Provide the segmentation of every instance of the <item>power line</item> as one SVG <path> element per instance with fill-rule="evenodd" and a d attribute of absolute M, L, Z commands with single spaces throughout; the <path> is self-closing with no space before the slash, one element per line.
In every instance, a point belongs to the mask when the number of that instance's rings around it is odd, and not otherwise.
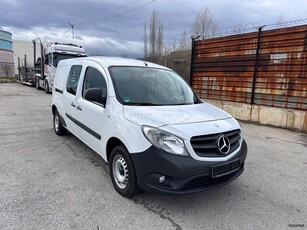
<path fill-rule="evenodd" d="M 140 1 L 143 1 L 141 0 L 136 0 L 132 2 L 117 9 L 117 12 L 123 10 L 121 9 L 125 9 L 134 4 Z M 111 13 L 109 14 L 103 17 L 105 17 L 105 18 L 114 16 L 115 15 Z"/>
<path fill-rule="evenodd" d="M 119 11 L 128 7 L 140 1 L 143 1 L 141 0 L 136 0 L 126 5 L 119 8 L 118 11 Z"/>
<path fill-rule="evenodd" d="M 118 17 L 133 11 L 137 10 L 146 6 L 158 0 L 152 0 L 146 3 L 131 9 L 126 10 L 126 11 L 121 12 L 117 14 L 110 15 L 110 14 L 106 16 L 101 19 L 98 20 L 101 20 L 106 21 L 111 19 L 114 18 Z M 126 8 L 140 1 L 143 1 L 141 0 L 136 0 L 124 6 L 119 8 L 120 9 Z M 80 24 L 79 28 L 81 27 L 82 28 L 86 28 L 89 26 L 81 25 Z"/>
<path fill-rule="evenodd" d="M 132 53 L 139 59 L 140 59 L 142 58 L 133 51 L 133 50 L 128 47 L 129 46 L 123 45 Z"/>
<path fill-rule="evenodd" d="M 121 16 L 125 14 L 133 11 L 144 7 L 156 1 L 157 0 L 152 0 L 144 4 L 137 7 L 133 8 L 129 10 L 127 10 L 121 13 L 111 16 L 103 18 L 101 19 L 105 21 L 113 18 Z"/>
<path fill-rule="evenodd" d="M 66 32 L 61 36 L 63 37 L 67 36 L 66 35 L 70 30 L 70 28 L 66 30 Z"/>

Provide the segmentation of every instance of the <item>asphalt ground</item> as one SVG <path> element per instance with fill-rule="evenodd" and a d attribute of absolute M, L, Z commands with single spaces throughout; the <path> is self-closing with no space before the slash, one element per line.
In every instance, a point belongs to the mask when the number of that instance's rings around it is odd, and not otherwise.
<path fill-rule="evenodd" d="M 248 123 L 242 123 L 243 134 L 248 144 L 249 150 L 244 173 L 229 185 L 215 190 L 185 196 L 171 196 L 147 193 L 145 192 L 130 199 L 122 197 L 113 189 L 107 165 L 102 158 L 71 134 L 64 137 L 55 136 L 52 125 L 51 96 L 23 84 L 0 84 L 0 229 L 144 229 L 307 229 L 307 134 Z"/>

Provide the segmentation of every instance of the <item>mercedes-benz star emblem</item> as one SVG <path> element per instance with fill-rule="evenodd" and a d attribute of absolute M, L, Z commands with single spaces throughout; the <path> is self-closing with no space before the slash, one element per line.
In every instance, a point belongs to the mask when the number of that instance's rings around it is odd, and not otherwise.
<path fill-rule="evenodd" d="M 225 136 L 223 135 L 219 137 L 218 142 L 218 146 L 220 153 L 224 154 L 225 155 L 229 152 L 230 148 L 230 142 L 228 138 Z"/>

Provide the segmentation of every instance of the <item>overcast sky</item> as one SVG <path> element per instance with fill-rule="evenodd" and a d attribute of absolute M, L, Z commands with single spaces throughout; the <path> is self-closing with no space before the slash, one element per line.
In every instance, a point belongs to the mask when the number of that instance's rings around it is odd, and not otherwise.
<path fill-rule="evenodd" d="M 172 44 L 175 37 L 179 38 L 182 32 L 186 29 L 190 37 L 191 30 L 191 26 L 197 13 L 201 8 L 208 7 L 211 9 L 218 24 L 219 28 L 227 28 L 238 24 L 245 25 L 251 23 L 261 25 L 279 22 L 280 18 L 284 21 L 288 21 L 307 18 L 306 12 L 307 8 L 307 0 L 200 0 L 84 0 L 1 0 L 0 28 L 8 31 L 13 34 L 13 39 L 20 40 L 29 40 L 46 35 L 54 35 L 68 37 L 72 36 L 68 21 L 75 26 L 75 36 L 83 41 L 84 46 L 89 54 L 97 54 L 109 56 L 124 56 L 133 57 L 131 50 L 141 56 L 143 55 L 143 29 L 145 21 L 149 22 L 150 14 L 154 9 L 158 13 L 164 24 L 164 41 L 165 45 Z"/>

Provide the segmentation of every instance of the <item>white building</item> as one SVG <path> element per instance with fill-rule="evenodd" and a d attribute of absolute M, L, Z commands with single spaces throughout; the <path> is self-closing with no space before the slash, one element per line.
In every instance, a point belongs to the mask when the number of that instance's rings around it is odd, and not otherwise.
<path fill-rule="evenodd" d="M 0 29 L 0 77 L 7 76 L 11 76 L 13 75 L 12 71 L 13 61 L 12 40 L 12 33 Z"/>

